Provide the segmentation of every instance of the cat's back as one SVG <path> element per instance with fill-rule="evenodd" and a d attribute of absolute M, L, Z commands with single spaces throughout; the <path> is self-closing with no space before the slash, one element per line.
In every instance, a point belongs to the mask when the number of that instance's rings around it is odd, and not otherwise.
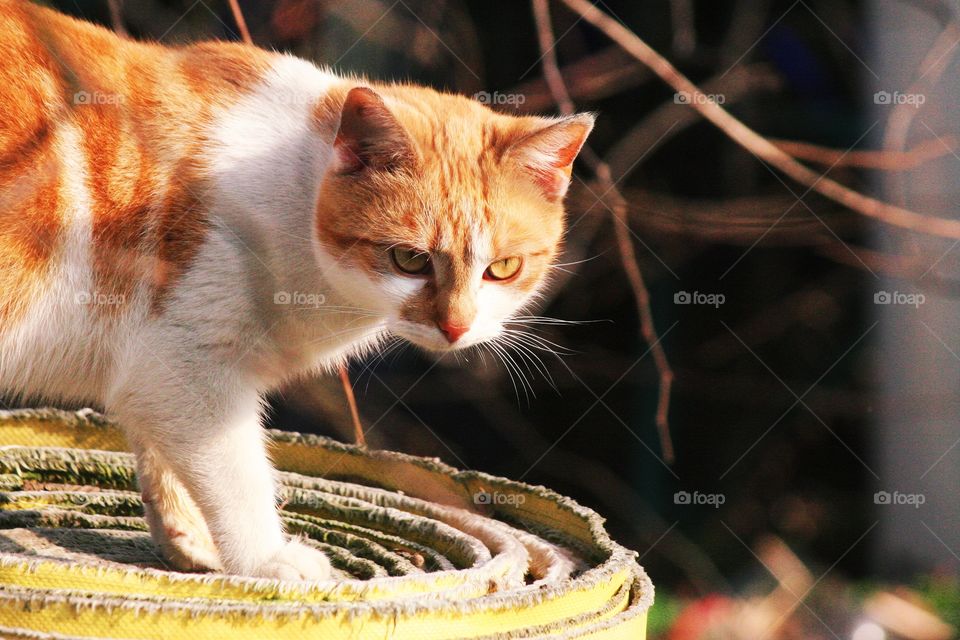
<path fill-rule="evenodd" d="M 16 387 L 50 389 L 52 381 L 65 378 L 64 371 L 40 363 L 87 371 L 92 380 L 101 366 L 95 361 L 115 351 L 116 335 L 110 327 L 130 326 L 132 317 L 161 313 L 173 290 L 197 254 L 209 225 L 203 198 L 205 171 L 205 132 L 216 117 L 255 86 L 270 68 L 274 56 L 257 48 L 228 43 L 208 43 L 179 47 L 137 42 L 23 0 L 0 0 L 0 229 L 0 392 L 13 378 Z"/>

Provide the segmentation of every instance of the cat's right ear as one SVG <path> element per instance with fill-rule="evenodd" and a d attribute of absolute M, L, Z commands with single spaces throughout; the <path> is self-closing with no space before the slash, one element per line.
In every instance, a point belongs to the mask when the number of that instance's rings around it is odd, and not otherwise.
<path fill-rule="evenodd" d="M 367 87 L 355 87 L 348 92 L 342 108 L 339 127 L 334 143 L 334 170 L 341 175 L 355 174 L 367 170 L 388 170 L 414 159 L 413 146 L 405 131 L 377 93 Z"/>
<path fill-rule="evenodd" d="M 573 163 L 594 125 L 594 115 L 589 113 L 581 113 L 560 119 L 545 121 L 545 125 L 530 133 L 512 144 L 507 153 L 508 157 L 514 158 L 533 179 L 548 200 L 557 201 L 563 198 L 569 186 Z"/>

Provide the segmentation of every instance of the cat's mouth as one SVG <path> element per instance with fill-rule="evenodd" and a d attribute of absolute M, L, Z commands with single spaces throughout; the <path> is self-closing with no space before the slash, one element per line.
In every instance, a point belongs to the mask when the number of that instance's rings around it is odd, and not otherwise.
<path fill-rule="evenodd" d="M 429 351 L 441 353 L 455 351 L 473 346 L 484 340 L 472 335 L 468 332 L 459 336 L 453 342 L 438 328 L 405 321 L 401 321 L 390 327 L 391 333 L 417 346 Z"/>
<path fill-rule="evenodd" d="M 454 351 L 467 348 L 475 345 L 478 341 L 471 340 L 462 338 L 452 343 L 441 335 L 431 338 L 427 338 L 423 336 L 412 336 L 400 334 L 400 337 L 417 346 L 430 351 L 442 353 Z"/>

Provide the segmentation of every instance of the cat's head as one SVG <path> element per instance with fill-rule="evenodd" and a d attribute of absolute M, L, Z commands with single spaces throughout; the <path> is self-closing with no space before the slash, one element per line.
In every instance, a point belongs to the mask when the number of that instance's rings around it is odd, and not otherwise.
<path fill-rule="evenodd" d="M 390 86 L 374 90 L 364 87 L 352 88 L 336 102 L 337 125 L 331 161 L 322 182 L 317 207 L 316 232 L 323 257 L 322 266 L 358 306 L 386 316 L 390 332 L 431 350 L 456 349 L 495 339 L 504 326 L 544 285 L 559 250 L 564 227 L 563 197 L 568 188 L 572 164 L 593 125 L 593 115 L 581 114 L 566 118 L 514 117 L 496 113 L 470 99 L 419 88 Z"/>

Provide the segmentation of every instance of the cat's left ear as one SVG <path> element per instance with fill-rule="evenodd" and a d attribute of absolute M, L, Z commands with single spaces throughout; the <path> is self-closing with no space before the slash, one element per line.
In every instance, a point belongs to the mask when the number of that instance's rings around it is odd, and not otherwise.
<path fill-rule="evenodd" d="M 595 115 L 588 113 L 581 113 L 556 121 L 552 121 L 542 128 L 530 133 L 511 145 L 507 152 L 508 157 L 515 159 L 530 175 L 547 198 L 554 201 L 562 199 L 568 189 L 572 170 L 572 165 L 594 125 Z"/>
<path fill-rule="evenodd" d="M 364 170 L 381 170 L 393 168 L 411 160 L 415 154 L 409 138 L 400 124 L 377 93 L 367 87 L 355 87 L 348 92 L 342 107 L 339 128 L 334 142 L 335 160 L 335 169 L 340 175 L 360 173 Z"/>

